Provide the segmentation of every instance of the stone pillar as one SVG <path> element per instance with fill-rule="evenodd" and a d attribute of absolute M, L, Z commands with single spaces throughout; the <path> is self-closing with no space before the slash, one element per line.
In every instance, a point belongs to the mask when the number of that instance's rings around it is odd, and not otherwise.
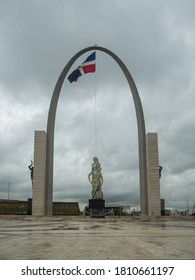
<path fill-rule="evenodd" d="M 40 216 L 45 215 L 45 194 L 46 164 L 46 132 L 44 131 L 35 131 L 34 146 L 34 162 L 33 177 L 33 181 L 32 202 L 32 215 L 36 216 Z"/>
<path fill-rule="evenodd" d="M 146 136 L 147 153 L 147 157 L 148 187 L 148 208 L 149 212 L 148 215 L 151 216 L 157 216 L 161 215 L 160 206 L 160 188 L 159 171 L 159 167 L 158 146 L 158 140 L 157 133 L 148 133 Z"/>

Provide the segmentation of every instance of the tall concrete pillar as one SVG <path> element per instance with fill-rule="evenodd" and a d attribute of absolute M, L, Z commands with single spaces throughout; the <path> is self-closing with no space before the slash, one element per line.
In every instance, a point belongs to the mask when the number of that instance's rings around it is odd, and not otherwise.
<path fill-rule="evenodd" d="M 146 136 L 147 156 L 147 167 L 148 177 L 147 175 L 148 181 L 148 212 L 149 210 L 148 216 L 153 216 L 151 215 L 157 216 L 161 215 L 160 206 L 160 186 L 159 171 L 159 167 L 158 146 L 158 140 L 157 133 L 148 133 Z"/>
<path fill-rule="evenodd" d="M 46 165 L 46 132 L 44 131 L 35 131 L 34 142 L 34 160 L 33 177 L 33 181 L 32 202 L 32 215 L 39 216 L 45 215 L 45 195 Z"/>

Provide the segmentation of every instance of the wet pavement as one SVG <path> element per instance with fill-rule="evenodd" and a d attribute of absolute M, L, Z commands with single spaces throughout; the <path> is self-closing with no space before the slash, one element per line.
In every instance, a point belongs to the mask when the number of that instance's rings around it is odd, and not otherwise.
<path fill-rule="evenodd" d="M 36 260 L 40 259 L 47 260 L 69 260 L 84 260 L 88 259 L 95 260 L 100 259 L 104 260 L 109 259 L 113 260 L 126 259 L 184 259 L 195 259 L 195 220 L 191 219 L 187 220 L 171 219 L 160 220 L 128 219 L 117 218 L 93 219 L 89 217 L 50 217 L 34 218 L 28 216 L 7 218 L 0 216 L 0 259 L 9 260 Z"/>

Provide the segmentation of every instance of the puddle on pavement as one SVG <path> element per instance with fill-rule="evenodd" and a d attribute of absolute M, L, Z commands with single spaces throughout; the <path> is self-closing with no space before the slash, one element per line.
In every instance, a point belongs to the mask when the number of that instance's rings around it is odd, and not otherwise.
<path fill-rule="evenodd" d="M 117 230 L 121 230 L 120 229 L 119 227 L 111 227 L 113 226 L 109 227 L 109 229 Z"/>
<path fill-rule="evenodd" d="M 79 230 L 79 227 L 69 227 L 67 228 L 63 228 L 63 230 Z"/>

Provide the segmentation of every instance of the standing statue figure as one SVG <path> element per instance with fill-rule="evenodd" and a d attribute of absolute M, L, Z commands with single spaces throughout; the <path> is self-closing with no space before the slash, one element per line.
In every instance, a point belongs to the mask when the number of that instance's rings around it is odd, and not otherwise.
<path fill-rule="evenodd" d="M 161 177 L 163 167 L 159 165 L 159 180 Z"/>
<path fill-rule="evenodd" d="M 30 171 L 30 174 L 32 183 L 33 185 L 33 167 L 34 169 L 33 165 L 33 161 L 31 159 L 31 163 L 28 167 Z"/>
<path fill-rule="evenodd" d="M 94 157 L 93 160 L 94 162 L 92 164 L 92 169 L 88 176 L 88 178 L 92 186 L 92 199 L 103 199 L 103 192 L 101 191 L 101 187 L 103 183 L 103 178 L 101 172 L 102 169 L 97 157 Z M 92 179 L 91 181 L 91 177 L 92 175 Z"/>

